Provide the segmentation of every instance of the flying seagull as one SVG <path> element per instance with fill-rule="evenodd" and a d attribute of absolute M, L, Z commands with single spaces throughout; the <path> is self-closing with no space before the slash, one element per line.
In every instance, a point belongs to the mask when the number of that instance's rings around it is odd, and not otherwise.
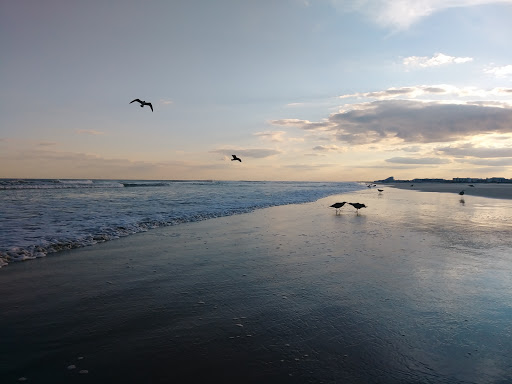
<path fill-rule="evenodd" d="M 366 208 L 366 205 L 365 204 L 357 203 L 348 203 L 351 205 L 355 208 L 356 208 L 357 212 L 356 210 L 357 214 L 358 214 L 359 209 L 362 208 Z"/>
<path fill-rule="evenodd" d="M 383 189 L 378 189 L 379 194 L 380 193 L 383 192 Z"/>
<path fill-rule="evenodd" d="M 134 99 L 134 100 L 130 102 L 130 104 L 134 102 L 135 102 L 135 101 L 140 103 L 140 107 L 145 107 L 143 106 L 148 105 L 151 109 L 153 113 L 153 108 L 151 103 L 149 102 L 144 101 L 139 99 Z"/>
<path fill-rule="evenodd" d="M 346 203 L 347 202 L 337 202 L 330 206 L 331 207 L 335 208 L 336 210 L 336 214 L 338 214 L 338 210 L 343 207 Z"/>
<path fill-rule="evenodd" d="M 240 162 L 242 162 L 242 160 L 235 155 L 232 155 L 233 159 L 232 157 L 231 161 L 235 161 L 236 160 Z"/>

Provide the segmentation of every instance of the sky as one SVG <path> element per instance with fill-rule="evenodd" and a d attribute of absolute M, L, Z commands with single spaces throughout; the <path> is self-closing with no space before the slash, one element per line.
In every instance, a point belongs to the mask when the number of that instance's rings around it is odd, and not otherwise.
<path fill-rule="evenodd" d="M 63 0 L 0 0 L 0 178 L 158 179 L 357 181 L 387 179 L 478 177 L 512 177 L 512 6 L 512 0 L 153 0 L 91 1 Z M 136 98 L 153 103 L 153 111 L 129 102 Z M 235 153 L 243 162 L 229 160 Z"/>

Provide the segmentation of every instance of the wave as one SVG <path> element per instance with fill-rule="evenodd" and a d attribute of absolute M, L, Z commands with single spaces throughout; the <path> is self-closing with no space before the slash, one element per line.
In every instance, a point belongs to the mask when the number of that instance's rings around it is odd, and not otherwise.
<path fill-rule="evenodd" d="M 116 181 L 106 181 L 84 180 L 69 180 L 51 179 L 47 180 L 9 179 L 0 180 L 0 190 L 50 189 L 64 189 L 87 188 L 122 188 L 123 184 Z"/>
<path fill-rule="evenodd" d="M 175 217 L 168 220 L 145 220 L 135 224 L 122 225 L 111 227 L 105 227 L 96 232 L 79 237 L 75 239 L 65 238 L 50 238 L 42 240 L 39 244 L 35 245 L 12 247 L 6 250 L 0 251 L 0 268 L 10 262 L 23 261 L 44 257 L 51 253 L 84 247 L 116 239 L 130 235 L 161 227 L 166 227 L 185 223 L 196 222 L 214 218 L 222 217 L 251 212 L 255 210 L 281 204 L 261 204 L 256 206 L 234 209 L 230 209 L 218 212 L 213 212 L 203 213 L 187 216 Z"/>
<path fill-rule="evenodd" d="M 35 190 L 15 194 L 0 202 L 0 212 L 6 218 L 4 232 L 0 234 L 0 268 L 11 262 L 39 258 L 55 252 L 88 246 L 156 228 L 251 212 L 258 209 L 274 206 L 307 203 L 331 195 L 365 189 L 364 185 L 353 183 L 278 182 L 189 181 L 160 181 L 66 180 L 5 180 L 0 180 L 0 188 L 7 186 L 12 189 L 16 187 Z M 89 194 L 78 189 L 65 194 L 57 193 L 37 192 L 41 188 L 113 188 L 103 190 L 99 194 L 92 190 Z M 131 191 L 130 187 L 150 187 L 143 193 Z M 23 204 L 15 205 L 7 201 L 23 201 Z M 232 195 L 233 188 L 239 190 L 238 194 Z"/>
<path fill-rule="evenodd" d="M 138 187 L 165 187 L 173 184 L 212 185 L 222 183 L 214 180 L 200 180 L 196 181 L 184 180 L 154 181 L 134 181 L 102 180 L 95 180 L 85 179 L 81 180 L 63 179 L 4 179 L 0 181 L 0 190 L 40 189 L 61 189 L 84 188 L 121 188 L 125 187 L 129 188 Z"/>

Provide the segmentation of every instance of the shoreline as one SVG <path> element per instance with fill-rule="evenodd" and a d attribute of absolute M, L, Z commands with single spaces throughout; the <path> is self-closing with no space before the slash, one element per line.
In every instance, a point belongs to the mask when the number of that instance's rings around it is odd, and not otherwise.
<path fill-rule="evenodd" d="M 379 188 L 387 186 L 400 189 L 409 190 L 414 190 L 424 192 L 451 193 L 458 193 L 464 191 L 464 196 L 475 196 L 499 199 L 512 199 L 512 184 L 493 184 L 478 183 L 474 184 L 468 183 L 394 183 L 378 184 Z M 473 188 L 469 186 L 473 184 Z"/>
<path fill-rule="evenodd" d="M 80 249 L 65 251 L 25 263 L 14 263 L 2 272 L 0 311 L 0 377 L 14 383 L 21 377 L 38 382 L 69 382 L 89 380 L 99 383 L 164 383 L 176 380 L 195 382 L 201 381 L 291 383 L 322 382 L 403 382 L 484 383 L 512 380 L 512 360 L 508 348 L 512 343 L 507 312 L 512 305 L 512 262 L 509 256 L 512 240 L 508 214 L 512 208 L 511 200 L 471 197 L 463 206 L 452 194 L 420 194 L 397 188 L 385 188 L 381 194 L 374 188 L 332 196 L 310 203 L 272 207 L 238 215 L 161 228 Z M 368 205 L 358 213 L 347 204 L 337 216 L 330 205 L 337 201 L 359 202 Z"/>

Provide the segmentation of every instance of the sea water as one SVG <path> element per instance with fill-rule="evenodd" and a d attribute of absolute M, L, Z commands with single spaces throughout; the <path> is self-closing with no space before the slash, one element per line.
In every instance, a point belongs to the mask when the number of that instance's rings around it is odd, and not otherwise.
<path fill-rule="evenodd" d="M 137 181 L 115 180 L 1 179 L 0 184 L 0 268 L 14 261 L 21 261 L 42 257 L 54 252 L 91 245 L 154 228 L 249 212 L 258 209 L 273 206 L 311 202 L 330 195 L 365 189 L 363 184 L 344 182 L 287 182 L 265 181 Z"/>

